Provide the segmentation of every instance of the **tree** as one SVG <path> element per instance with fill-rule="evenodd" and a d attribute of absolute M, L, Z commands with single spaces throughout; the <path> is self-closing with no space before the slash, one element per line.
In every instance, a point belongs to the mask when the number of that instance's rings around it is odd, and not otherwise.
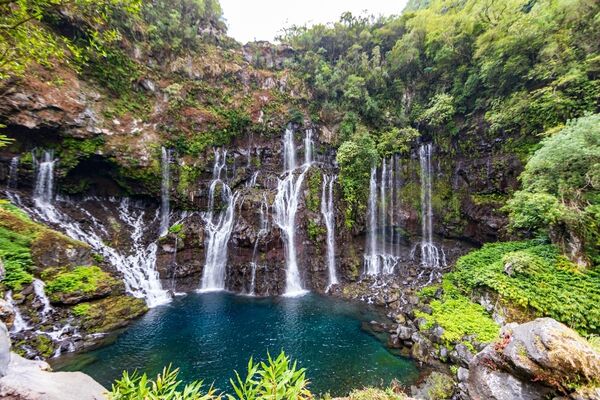
<path fill-rule="evenodd" d="M 51 67 L 55 62 L 81 56 L 81 51 L 72 40 L 64 36 L 58 36 L 47 27 L 43 22 L 55 21 L 68 15 L 73 19 L 78 21 L 82 36 L 90 47 L 100 50 L 103 45 L 118 40 L 120 36 L 119 32 L 116 28 L 109 26 L 110 18 L 117 12 L 124 12 L 131 15 L 138 12 L 141 4 L 141 0 L 99 0 L 95 1 L 83 0 L 2 0 L 0 4 L 0 80 L 13 76 L 21 76 L 32 62 Z"/>

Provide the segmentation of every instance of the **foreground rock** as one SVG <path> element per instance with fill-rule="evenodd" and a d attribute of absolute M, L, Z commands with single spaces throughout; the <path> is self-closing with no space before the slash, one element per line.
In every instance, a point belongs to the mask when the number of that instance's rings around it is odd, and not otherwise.
<path fill-rule="evenodd" d="M 565 396 L 559 398 L 582 400 L 600 399 L 600 354 L 584 339 L 570 328 L 550 318 L 541 318 L 521 325 L 509 324 L 501 330 L 501 339 L 497 342 L 489 345 L 471 361 L 466 385 L 469 397 L 475 400 L 507 400 L 511 399 L 540 400 L 554 396 Z"/>
<path fill-rule="evenodd" d="M 50 372 L 50 366 L 44 362 L 27 360 L 16 354 L 10 352 L 10 342 L 6 326 L 0 322 L 0 398 L 11 400 L 105 400 L 107 391 L 104 387 L 87 375 L 80 372 Z"/>

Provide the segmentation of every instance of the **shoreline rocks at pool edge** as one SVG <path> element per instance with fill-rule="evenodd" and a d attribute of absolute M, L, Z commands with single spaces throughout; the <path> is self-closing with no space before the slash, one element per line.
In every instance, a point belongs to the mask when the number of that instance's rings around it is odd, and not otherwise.
<path fill-rule="evenodd" d="M 408 329 L 409 321 L 398 325 L 396 335 L 406 342 L 412 342 L 410 349 L 413 357 L 432 366 L 436 365 L 442 371 L 453 370 L 454 383 L 451 376 L 443 373 L 434 372 L 418 387 L 411 388 L 411 394 L 415 399 L 436 400 L 440 399 L 471 400 L 542 400 L 546 399 L 563 400 L 600 400 L 600 352 L 592 347 L 590 343 L 573 330 L 551 318 L 539 318 L 523 324 L 510 323 L 502 327 L 497 340 L 481 348 L 477 354 L 473 354 L 463 345 L 458 345 L 448 354 L 443 362 L 436 345 L 435 335 Z M 447 362 L 454 367 L 449 368 Z"/>
<path fill-rule="evenodd" d="M 0 398 L 12 400 L 105 400 L 107 391 L 104 387 L 89 376 L 81 372 L 52 372 L 50 367 L 45 361 L 38 361 L 28 360 L 10 351 L 11 343 L 6 325 L 0 321 Z"/>

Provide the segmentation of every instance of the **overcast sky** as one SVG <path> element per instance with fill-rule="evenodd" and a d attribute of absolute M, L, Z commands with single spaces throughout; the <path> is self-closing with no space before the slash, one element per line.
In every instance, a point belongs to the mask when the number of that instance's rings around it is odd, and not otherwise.
<path fill-rule="evenodd" d="M 360 14 L 363 10 L 367 10 L 369 14 L 380 15 L 400 14 L 407 0 L 220 0 L 228 27 L 228 34 L 243 43 L 253 40 L 267 40 L 272 41 L 281 28 L 295 24 L 300 25 L 307 23 L 319 23 L 336 21 L 343 12 L 350 11 L 354 14 Z"/>

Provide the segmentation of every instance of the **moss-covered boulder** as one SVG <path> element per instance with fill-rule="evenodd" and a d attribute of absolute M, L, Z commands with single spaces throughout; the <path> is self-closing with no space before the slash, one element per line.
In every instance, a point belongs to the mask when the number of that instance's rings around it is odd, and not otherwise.
<path fill-rule="evenodd" d="M 145 300 L 122 295 L 124 296 L 112 296 L 88 303 L 82 303 L 74 308 L 74 314 L 78 314 L 81 321 L 81 325 L 87 332 L 91 333 L 106 332 L 126 326 L 131 320 L 140 316 L 148 310 Z"/>
<path fill-rule="evenodd" d="M 57 270 L 48 270 L 43 274 L 46 279 L 46 291 L 52 303 L 75 304 L 85 301 L 104 297 L 109 295 L 115 287 L 120 286 L 120 282 L 108 273 L 95 266 L 80 266 L 70 270 L 65 269 Z"/>

